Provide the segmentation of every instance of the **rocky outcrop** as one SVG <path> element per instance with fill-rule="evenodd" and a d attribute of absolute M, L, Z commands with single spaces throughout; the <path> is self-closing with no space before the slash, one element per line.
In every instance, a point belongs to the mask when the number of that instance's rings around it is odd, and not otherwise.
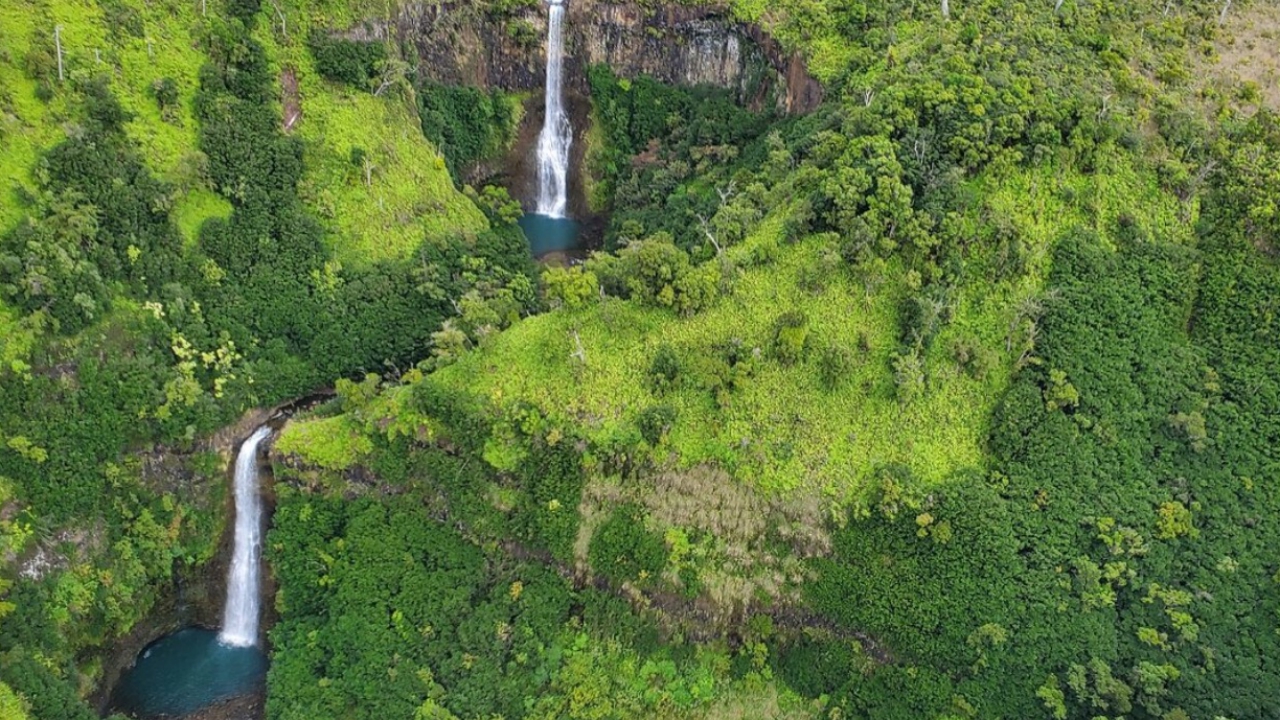
<path fill-rule="evenodd" d="M 711 6 L 663 6 L 648 8 L 632 3 L 609 3 L 592 0 L 570 0 L 568 7 L 567 70 L 571 92 L 586 94 L 586 67 L 598 63 L 607 64 L 621 77 L 648 75 L 672 84 L 714 86 L 732 90 L 744 104 L 763 110 L 771 103 L 783 112 L 802 113 L 814 109 L 822 100 L 822 87 L 807 73 L 802 57 L 786 52 L 758 26 L 734 22 L 723 8 Z M 472 3 L 405 4 L 394 25 L 369 25 L 351 32 L 356 36 L 383 36 L 394 33 L 400 41 L 417 49 L 423 74 L 437 82 L 519 90 L 541 90 L 545 65 L 546 10 L 541 4 L 504 17 L 493 17 Z"/>

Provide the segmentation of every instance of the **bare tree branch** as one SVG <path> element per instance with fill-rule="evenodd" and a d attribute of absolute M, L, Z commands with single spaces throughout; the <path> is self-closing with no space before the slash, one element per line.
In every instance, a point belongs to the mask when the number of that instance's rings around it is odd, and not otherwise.
<path fill-rule="evenodd" d="M 391 59 L 382 64 L 380 84 L 373 94 L 378 97 L 389 88 L 397 84 L 407 76 L 410 70 L 408 64 L 401 60 L 395 59 Z"/>
<path fill-rule="evenodd" d="M 271 0 L 271 4 L 277 15 L 280 21 L 282 38 L 287 40 L 288 38 L 286 22 L 286 18 L 281 8 L 277 3 L 276 0 Z"/>
<path fill-rule="evenodd" d="M 579 361 L 584 367 L 587 363 L 587 360 L 585 350 L 577 330 L 573 328 L 570 332 L 577 349 L 570 354 L 570 357 Z"/>
<path fill-rule="evenodd" d="M 728 186 L 723 189 L 716 187 L 716 191 L 719 196 L 722 205 L 728 202 L 729 199 L 735 194 L 736 180 L 731 180 Z"/>
<path fill-rule="evenodd" d="M 700 223 L 701 228 L 704 234 L 713 245 L 715 247 L 717 256 L 719 256 L 723 253 L 723 249 L 711 231 L 709 223 L 704 215 L 700 213 L 696 215 Z"/>

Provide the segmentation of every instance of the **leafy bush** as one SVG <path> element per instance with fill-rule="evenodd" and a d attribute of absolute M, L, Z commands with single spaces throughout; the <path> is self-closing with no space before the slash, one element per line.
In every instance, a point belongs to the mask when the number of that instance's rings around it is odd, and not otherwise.
<path fill-rule="evenodd" d="M 641 509 L 632 503 L 618 507 L 592 537 L 588 553 L 588 558 L 594 571 L 616 582 L 643 582 L 649 578 L 656 578 L 661 572 L 666 562 L 667 556 L 665 544 L 659 536 L 645 527 L 645 517 Z"/>
<path fill-rule="evenodd" d="M 562 560 L 567 561 L 572 557 L 572 550 L 580 519 L 577 509 L 581 500 L 584 477 L 578 455 L 566 438 L 554 445 L 534 446 L 518 470 L 521 486 L 526 494 L 525 506 L 522 521 L 527 537 Z"/>
<path fill-rule="evenodd" d="M 314 30 L 308 39 L 308 46 L 314 59 L 317 71 L 327 79 L 348 84 L 359 89 L 369 89 L 370 81 L 377 75 L 381 63 L 387 60 L 387 51 L 384 43 L 375 41 L 354 41 L 331 36 L 322 30 Z"/>
<path fill-rule="evenodd" d="M 177 83 L 169 76 L 155 81 L 152 86 L 152 93 L 161 112 L 167 118 L 172 116 L 179 99 Z"/>
<path fill-rule="evenodd" d="M 679 380 L 681 373 L 681 361 L 675 349 L 670 344 L 662 343 L 656 349 L 648 371 L 648 383 L 655 394 L 674 388 Z"/>
<path fill-rule="evenodd" d="M 496 157 L 503 153 L 515 137 L 518 105 L 512 97 L 497 89 L 487 92 L 476 88 L 426 84 L 418 90 L 419 112 L 423 132 L 436 146 L 447 162 L 451 174 L 460 187 L 466 174 L 476 163 Z"/>
<path fill-rule="evenodd" d="M 637 422 L 641 435 L 648 444 L 655 447 L 662 442 L 670 428 L 675 422 L 677 415 L 675 408 L 666 404 L 651 406 L 644 409 L 637 418 Z"/>
<path fill-rule="evenodd" d="M 855 367 L 855 357 L 852 351 L 841 343 L 830 343 L 823 346 L 818 359 L 818 377 L 824 388 L 828 390 L 835 390 Z"/>
<path fill-rule="evenodd" d="M 772 350 L 775 358 L 785 365 L 791 365 L 802 359 L 807 345 L 809 328 L 807 316 L 802 311 L 793 310 L 781 314 L 774 322 L 772 338 Z"/>

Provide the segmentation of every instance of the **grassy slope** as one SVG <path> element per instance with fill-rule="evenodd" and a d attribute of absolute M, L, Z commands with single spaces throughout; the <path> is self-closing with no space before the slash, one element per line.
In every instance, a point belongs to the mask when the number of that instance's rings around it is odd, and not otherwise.
<path fill-rule="evenodd" d="M 347 264 L 404 256 L 426 237 L 438 238 L 480 231 L 487 226 L 482 213 L 454 187 L 443 160 L 421 132 L 411 92 L 392 89 L 379 96 L 324 80 L 316 71 L 305 41 L 313 28 L 350 27 L 362 14 L 375 17 L 385 12 L 372 3 L 285 2 L 281 6 L 286 15 L 287 38 L 281 35 L 279 22 L 269 19 L 270 8 L 263 14 L 257 37 L 265 44 L 277 73 L 288 67 L 296 72 L 302 116 L 294 128 L 306 145 L 306 169 L 300 193 L 326 223 L 337 258 Z M 352 147 L 363 148 L 375 164 L 371 183 L 366 187 L 363 173 L 349 162 Z"/>
<path fill-rule="evenodd" d="M 1160 191 L 1153 178 L 1121 162 L 1088 177 L 1047 168 L 1016 171 L 1004 177 L 985 175 L 975 181 L 992 212 L 1003 215 L 1032 246 L 1033 272 L 1016 282 L 970 281 L 962 290 L 954 319 L 934 342 L 927 359 L 929 387 L 924 397 L 905 405 L 895 398 L 890 361 L 898 346 L 898 306 L 908 291 L 904 271 L 894 266 L 869 298 L 861 282 L 846 271 L 837 271 L 818 295 L 799 288 L 798 276 L 816 263 L 823 249 L 820 238 L 781 248 L 772 262 L 746 269 L 731 294 L 706 311 L 690 318 L 616 299 L 579 311 L 559 310 L 524 320 L 438 374 L 441 379 L 499 403 L 530 400 L 556 421 L 600 438 L 632 423 L 643 408 L 664 401 L 680 412 L 668 439 L 682 467 L 713 461 L 732 469 L 737 477 L 769 491 L 819 492 L 838 506 L 855 497 L 874 468 L 892 462 L 905 464 L 928 482 L 939 482 L 957 469 L 981 464 L 988 417 L 1008 380 L 1013 361 L 1005 341 L 1019 302 L 1041 290 L 1051 241 L 1073 224 L 1094 225 L 1106 238 L 1121 211 L 1139 208 L 1139 223 L 1163 236 L 1190 243 L 1189 224 L 1180 220 L 1178 202 Z M 865 336 L 867 347 L 848 378 L 833 391 L 823 390 L 817 378 L 816 351 L 791 368 L 766 359 L 724 410 L 718 409 L 707 391 L 687 385 L 658 399 L 646 386 L 645 373 L 659 344 L 673 345 L 688 366 L 734 337 L 765 353 L 774 318 L 789 309 L 801 309 L 809 316 L 814 344 L 834 341 L 856 349 Z M 998 358 L 991 372 L 978 380 L 960 372 L 951 356 L 952 339 L 975 338 Z M 782 209 L 765 220 L 747 242 L 733 250 L 743 264 L 756 248 L 776 241 L 786 212 Z M 584 370 L 574 366 L 572 331 L 579 333 L 587 359 Z M 315 437 L 304 422 L 285 432 L 304 434 Z M 306 455 L 305 441 L 290 445 Z M 401 412 L 392 401 L 385 414 Z"/>
<path fill-rule="evenodd" d="M 850 61 L 857 49 L 832 29 L 823 27 L 821 31 L 813 34 L 801 35 L 789 31 L 780 21 L 787 11 L 777 7 L 769 0 L 729 0 L 728 5 L 734 17 L 744 22 L 763 24 L 787 47 L 804 47 L 809 72 L 821 82 L 828 83 L 849 67 Z M 814 13 L 821 16 L 821 9 Z"/>
<path fill-rule="evenodd" d="M 198 47 L 200 3 L 180 0 L 120 0 L 117 5 L 137 15 L 139 34 L 115 28 L 96 0 L 8 0 L 0 5 L 0 232 L 6 231 L 28 214 L 21 198 L 35 190 L 32 172 L 41 153 L 64 138 L 79 110 L 70 81 L 108 72 L 119 100 L 135 117 L 127 128 L 152 170 L 177 188 L 173 216 L 187 242 L 193 242 L 204 220 L 230 213 L 230 205 L 201 181 L 192 104 L 204 55 Z M 282 5 L 290 21 L 289 43 L 278 43 L 264 11 L 260 34 L 278 65 L 297 68 L 304 117 L 297 129 L 307 145 L 307 172 L 301 194 L 329 226 L 331 246 L 341 261 L 351 263 L 403 255 L 425 237 L 484 229 L 484 216 L 453 187 L 442 160 L 420 132 L 411 97 L 378 98 L 324 81 L 316 74 L 304 42 L 309 27 L 343 27 L 386 11 L 375 3 L 300 0 Z M 37 83 L 24 72 L 32 43 L 51 42 L 53 28 L 60 25 L 67 81 L 47 104 L 37 97 Z M 0 363 L 25 357 L 34 338 L 33 331 L 0 301 Z M 152 83 L 167 76 L 177 82 L 180 98 L 175 116 L 165 121 L 152 95 Z M 368 189 L 348 161 L 352 146 L 364 147 L 378 165 Z M 219 12 L 217 2 L 209 3 L 209 13 Z"/>
<path fill-rule="evenodd" d="M 153 172 L 174 184 L 178 191 L 174 211 L 185 236 L 190 240 L 206 218 L 229 213 L 229 206 L 200 183 L 196 169 L 200 165 L 195 153 L 196 128 L 191 105 L 203 56 L 195 44 L 198 4 L 171 0 L 153 1 L 123 0 L 118 5 L 136 14 L 135 34 L 112 26 L 99 4 L 90 0 L 8 0 L 0 5 L 0 232 L 6 231 L 28 214 L 21 198 L 35 189 L 32 171 L 41 153 L 64 138 L 78 112 L 71 82 L 105 73 L 110 76 L 114 93 L 135 118 L 126 126 Z M 50 42 L 54 26 L 61 26 L 66 83 L 59 86 L 48 104 L 37 98 L 37 83 L 25 74 L 26 59 L 33 43 Z M 0 302 L 0 360 L 6 363 L 26 356 L 35 337 L 32 328 Z M 167 76 L 178 84 L 180 101 L 175 115 L 166 122 L 151 94 L 152 83 Z"/>
<path fill-rule="evenodd" d="M 16 187 L 32 189 L 30 171 L 41 152 L 65 137 L 70 92 L 64 85 L 48 105 L 36 98 L 36 83 L 24 74 L 25 59 L 31 44 L 61 25 L 66 78 L 70 81 L 106 73 L 111 77 L 113 90 L 134 118 L 127 127 L 153 172 L 179 187 L 178 216 L 185 218 L 184 229 L 191 229 L 199 220 L 229 211 L 225 205 L 210 201 L 195 172 L 198 163 L 195 158 L 196 127 L 191 105 L 203 56 L 196 44 L 198 5 L 174 0 L 159 2 L 125 0 L 118 5 L 137 14 L 139 34 L 113 26 L 98 3 L 88 0 L 13 0 L 0 7 L 0 85 L 7 89 L 13 105 L 12 117 L 6 117 L 6 131 L 0 156 L 0 180 L 5 186 L 0 199 L 0 227 L 10 227 L 24 212 L 14 193 Z M 178 84 L 180 99 L 174 118 L 166 122 L 152 96 L 152 83 L 167 76 Z"/>
<path fill-rule="evenodd" d="M 67 80 L 108 72 L 121 103 L 136 116 L 128 128 L 154 172 L 180 188 L 175 216 L 184 234 L 191 240 L 205 218 L 230 212 L 225 202 L 203 185 L 195 174 L 196 125 L 191 106 L 203 55 L 197 46 L 198 2 L 123 0 L 120 5 L 138 13 L 143 31 L 140 36 L 112 30 L 98 3 L 91 0 L 13 0 L 0 6 L 0 98 L 8 98 L 0 107 L 0 229 L 10 227 L 25 214 L 18 191 L 33 189 L 31 171 L 41 152 L 65 137 L 67 119 L 75 116 L 69 92 L 63 89 L 47 104 L 36 98 L 36 83 L 24 74 L 25 58 L 37 33 L 61 24 Z M 324 81 L 315 71 L 303 39 L 311 28 L 350 25 L 363 13 L 377 12 L 359 3 L 285 3 L 290 22 L 287 42 L 280 42 L 278 25 L 268 29 L 265 11 L 259 36 L 267 45 L 277 66 L 297 69 L 303 113 L 297 129 L 307 145 L 308 170 L 303 194 L 334 231 L 333 245 L 344 258 L 378 258 L 402 253 L 427 235 L 441 236 L 456 230 L 475 231 L 484 228 L 483 215 L 453 187 L 442 160 L 421 134 L 411 100 L 393 92 L 383 99 Z M 177 118 L 165 122 L 150 92 L 153 83 L 164 76 L 175 80 L 181 93 Z M 365 148 L 377 165 L 370 189 L 347 160 L 354 146 Z"/>

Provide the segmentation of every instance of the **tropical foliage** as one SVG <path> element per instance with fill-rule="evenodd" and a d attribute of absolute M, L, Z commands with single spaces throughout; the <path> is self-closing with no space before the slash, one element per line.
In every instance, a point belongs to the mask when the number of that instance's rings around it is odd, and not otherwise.
<path fill-rule="evenodd" d="M 503 188 L 465 186 L 507 156 L 523 121 L 523 95 L 429 82 L 411 48 L 364 29 L 394 8 L 342 0 L 168 2 L 19 0 L 0 18 L 0 456 L 0 716 L 87 719 L 106 648 L 150 613 L 172 578 L 211 561 L 226 525 L 225 427 L 243 414 L 332 386 L 335 397 L 290 420 L 274 443 L 275 512 L 266 550 L 276 587 L 265 713 L 269 718 L 1052 718 L 1056 720 L 1249 720 L 1280 715 L 1277 473 L 1280 432 L 1280 125 L 1262 89 L 1213 81 L 1238 22 L 1271 22 L 1256 2 L 1088 2 L 733 0 L 725 12 L 772 35 L 771 54 L 800 53 L 827 100 L 804 117 L 737 105 L 731 90 L 677 87 L 588 67 L 587 204 L 599 215 L 599 250 L 567 267 L 536 268 L 516 223 L 522 208 Z M 481 8 L 524 50 L 539 40 L 523 18 L 536 4 L 515 0 Z"/>

